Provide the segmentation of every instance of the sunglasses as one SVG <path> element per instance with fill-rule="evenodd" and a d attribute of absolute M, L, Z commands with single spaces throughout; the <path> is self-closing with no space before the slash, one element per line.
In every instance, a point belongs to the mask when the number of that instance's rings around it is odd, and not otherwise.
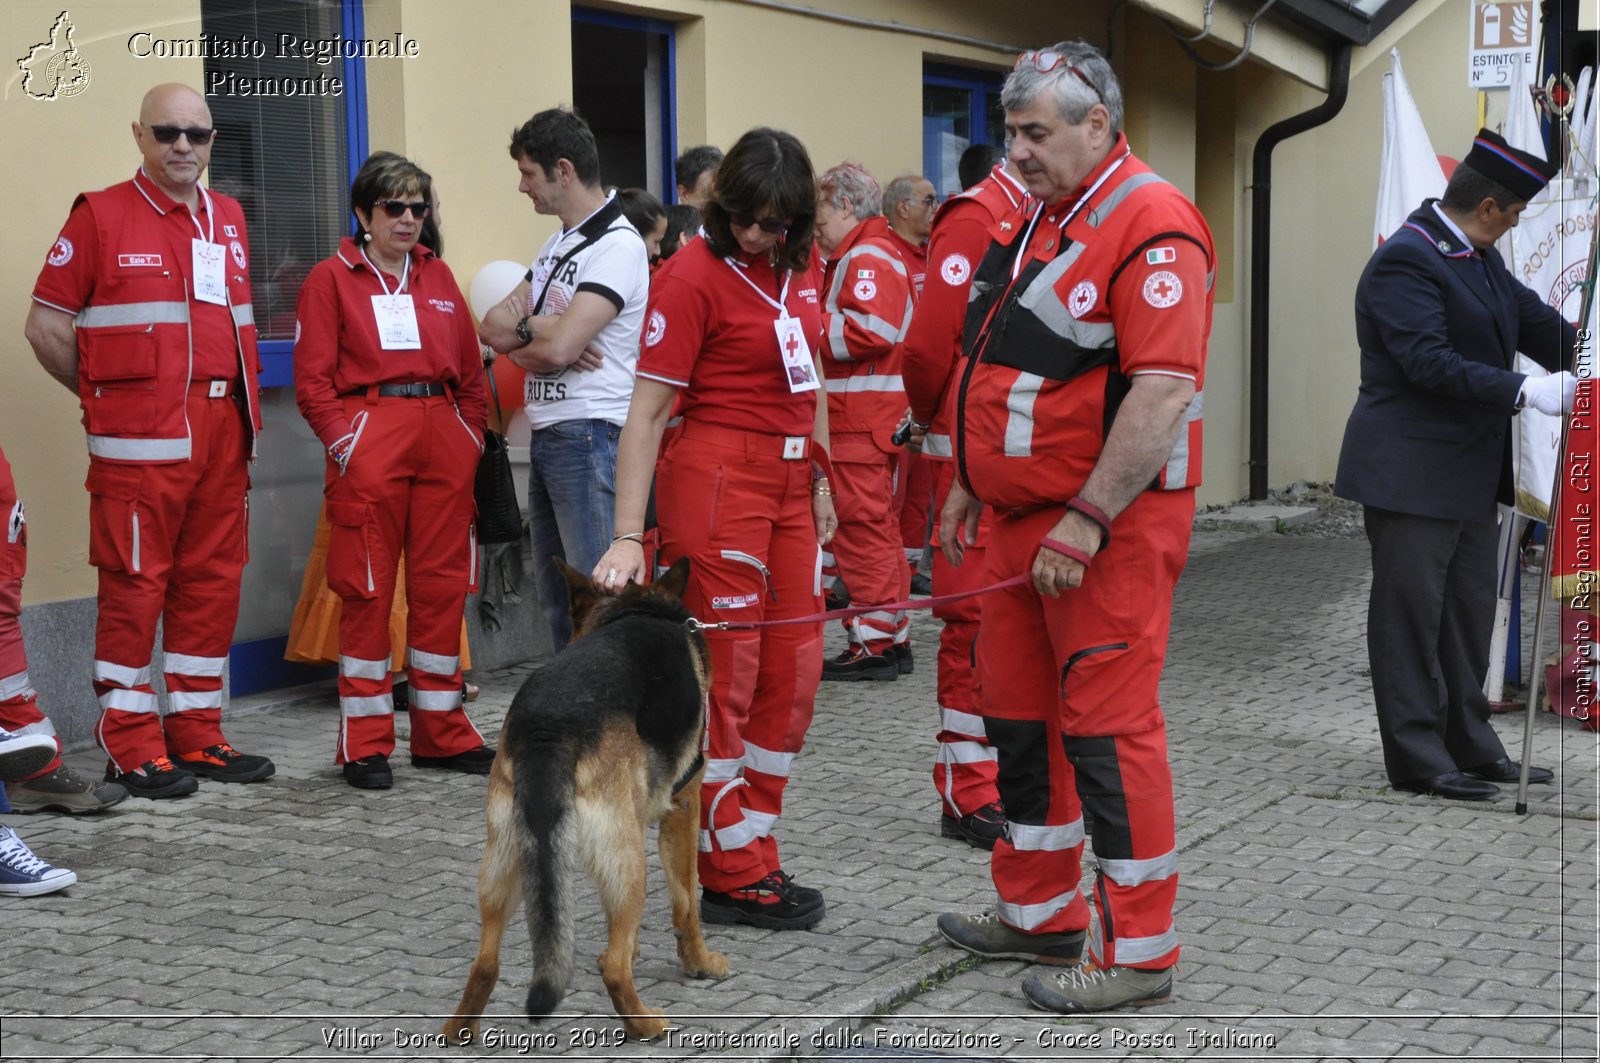
<path fill-rule="evenodd" d="M 192 146 L 203 147 L 210 142 L 215 133 L 214 129 L 199 127 L 183 127 L 157 124 L 146 127 L 160 144 L 174 144 L 180 136 L 186 136 Z"/>
<path fill-rule="evenodd" d="M 1021 53 L 1013 69 L 1020 69 L 1024 63 L 1031 62 L 1035 70 L 1041 73 L 1049 73 L 1063 65 L 1086 86 L 1090 88 L 1102 105 L 1106 106 L 1104 97 L 1098 87 L 1074 64 L 1061 53 L 1048 50 L 1038 51 L 1031 50 Z"/>
<path fill-rule="evenodd" d="M 425 201 L 406 201 L 394 199 L 384 199 L 376 201 L 375 206 L 381 208 L 390 219 L 400 219 L 409 210 L 414 218 L 420 221 L 430 213 L 431 205 Z"/>
<path fill-rule="evenodd" d="M 729 211 L 729 219 L 732 227 L 742 230 L 747 230 L 753 226 L 759 227 L 762 232 L 772 235 L 785 235 L 793 223 L 792 219 L 784 220 L 769 218 L 757 218 L 749 214 Z"/>

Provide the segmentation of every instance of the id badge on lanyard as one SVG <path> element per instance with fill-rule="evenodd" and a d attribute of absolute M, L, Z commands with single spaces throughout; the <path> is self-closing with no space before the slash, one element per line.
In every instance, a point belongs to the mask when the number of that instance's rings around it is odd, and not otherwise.
<path fill-rule="evenodd" d="M 801 322 L 786 313 L 773 322 L 783 360 L 789 391 L 797 394 L 817 390 L 820 386 L 816 376 L 814 362 L 806 340 Z"/>
<path fill-rule="evenodd" d="M 192 250 L 192 272 L 195 298 L 200 301 L 221 306 L 228 306 L 225 259 L 226 249 L 221 245 L 197 237 L 191 240 Z"/>
<path fill-rule="evenodd" d="M 421 348 L 419 329 L 411 294 L 403 293 L 371 296 L 377 329 L 382 350 L 413 350 Z"/>

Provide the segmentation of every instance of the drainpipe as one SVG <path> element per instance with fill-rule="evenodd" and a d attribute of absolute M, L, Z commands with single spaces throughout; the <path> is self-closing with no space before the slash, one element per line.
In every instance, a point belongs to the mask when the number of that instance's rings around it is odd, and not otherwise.
<path fill-rule="evenodd" d="M 1330 59 L 1330 85 L 1327 97 L 1320 105 L 1267 127 L 1256 143 L 1253 156 L 1252 195 L 1249 402 L 1249 469 L 1250 501 L 1265 500 L 1268 492 L 1268 406 L 1270 282 L 1272 151 L 1280 142 L 1332 120 L 1342 109 L 1347 99 L 1352 50 L 1352 44 L 1344 43 Z"/>

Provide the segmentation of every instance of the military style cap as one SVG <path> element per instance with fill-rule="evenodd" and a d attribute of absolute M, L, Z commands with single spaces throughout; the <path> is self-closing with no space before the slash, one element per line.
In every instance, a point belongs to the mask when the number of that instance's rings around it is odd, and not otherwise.
<path fill-rule="evenodd" d="M 1503 186 L 1519 201 L 1526 202 L 1539 193 L 1560 171 L 1559 165 L 1548 162 L 1535 155 L 1513 148 L 1499 135 L 1487 129 L 1480 129 L 1469 152 L 1461 163 L 1481 175 Z"/>

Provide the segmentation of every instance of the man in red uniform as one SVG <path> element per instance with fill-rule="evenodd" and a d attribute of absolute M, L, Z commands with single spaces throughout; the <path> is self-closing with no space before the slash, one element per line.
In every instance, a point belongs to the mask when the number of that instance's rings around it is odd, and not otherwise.
<path fill-rule="evenodd" d="M 904 377 L 914 425 L 927 427 L 921 457 L 934 472 L 934 504 L 942 508 L 955 477 L 948 410 L 942 402 L 958 371 L 973 268 L 989 245 L 989 230 L 1003 222 L 1015 228 L 1020 222 L 1027 189 L 1002 164 L 938 209 L 927 251 L 934 268 L 915 310 L 903 347 Z M 1006 829 L 996 782 L 996 759 L 988 740 L 973 674 L 971 652 L 979 627 L 982 597 L 971 597 L 934 607 L 934 616 L 943 622 L 938 660 L 937 693 L 941 721 L 933 776 L 941 807 L 941 833 L 990 850 Z M 956 594 L 982 587 L 988 520 L 983 518 L 975 535 L 964 542 L 965 561 L 956 568 L 940 552 L 933 555 L 933 594 Z"/>
<path fill-rule="evenodd" d="M 1071 967 L 1059 976 L 1026 978 L 1022 991 L 1040 1008 L 1066 1013 L 1094 1012 L 1170 1001 L 1178 944 L 1171 913 L 1178 880 L 1172 785 L 1157 689 L 1168 637 L 1173 588 L 1185 562 L 1200 470 L 1199 425 L 1204 360 L 1211 319 L 1214 254 L 1209 230 L 1195 205 L 1131 154 L 1122 126 L 1121 90 L 1108 63 L 1088 44 L 1063 44 L 1021 56 L 1003 91 L 1010 156 L 1037 202 L 1024 226 L 1000 227 L 974 275 L 967 350 L 954 393 L 957 482 L 941 514 L 941 546 L 958 560 L 957 527 L 975 530 L 982 502 L 994 507 L 987 561 L 990 581 L 1029 572 L 1032 582 L 986 596 L 978 649 L 979 678 L 1009 829 L 993 851 L 992 870 L 999 900 L 995 917 L 939 916 L 940 931 L 952 942 L 979 955 L 1029 958 Z M 1094 815 L 1094 911 L 1080 889 L 1084 806 Z"/>
<path fill-rule="evenodd" d="M 894 508 L 899 521 L 902 544 L 908 568 L 911 594 L 931 594 L 930 578 L 917 571 L 929 541 L 929 517 L 933 499 L 934 469 L 921 460 L 922 433 L 913 431 L 903 452 L 897 454 Z M 910 272 L 914 305 L 924 290 L 927 245 L 938 200 L 934 185 L 923 176 L 901 175 L 884 187 L 883 214 L 889 225 L 890 242 Z"/>
<path fill-rule="evenodd" d="M 221 731 L 222 677 L 238 612 L 240 577 L 247 556 L 248 472 L 261 424 L 245 218 L 237 201 L 200 186 L 215 131 L 204 98 L 186 86 L 166 83 L 147 92 L 131 131 L 144 159 L 132 180 L 78 197 L 36 283 L 25 334 L 44 368 L 81 399 L 90 457 L 90 562 L 99 569 L 94 685 L 103 711 L 96 736 L 111 759 L 106 774 L 136 795 L 159 799 L 195 792 L 198 774 L 228 782 L 254 782 L 274 774 L 271 760 L 236 752 Z M 163 623 L 168 713 L 160 716 L 150 667 L 157 622 Z"/>
<path fill-rule="evenodd" d="M 854 606 L 885 606 L 904 599 L 910 591 L 895 512 L 892 457 L 899 449 L 891 440 L 906 408 L 898 348 L 910 319 L 913 301 L 910 271 L 894 249 L 886 220 L 880 215 L 881 191 L 875 179 L 861 166 L 846 162 L 820 175 L 817 214 L 817 247 L 828 260 L 824 278 L 823 347 L 838 528 L 831 556 L 824 554 L 824 579 L 836 574 L 847 584 Z M 912 667 L 905 611 L 874 609 L 845 622 L 851 646 L 822 665 L 824 680 L 893 680 Z"/>

